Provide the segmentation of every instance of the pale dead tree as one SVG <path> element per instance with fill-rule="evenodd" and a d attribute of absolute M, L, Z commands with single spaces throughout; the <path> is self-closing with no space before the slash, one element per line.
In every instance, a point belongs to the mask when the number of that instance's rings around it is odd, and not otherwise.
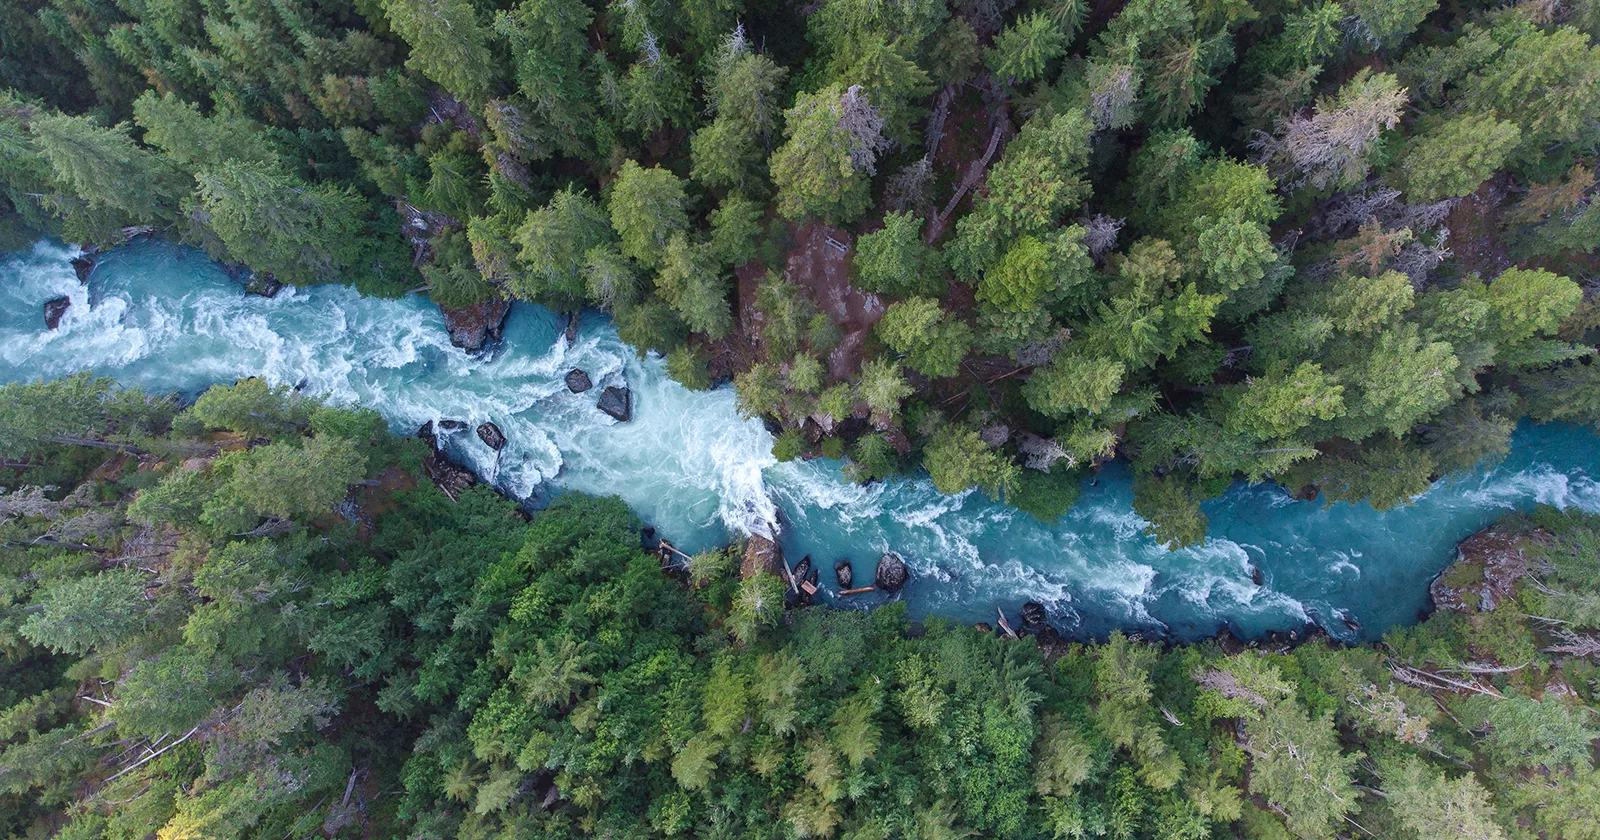
<path fill-rule="evenodd" d="M 1013 353 L 1013 358 L 1019 365 L 1036 367 L 1048 364 L 1064 343 L 1070 339 L 1071 331 L 1065 328 L 1060 328 L 1052 335 L 1047 338 L 1029 343 L 1020 348 Z"/>
<path fill-rule="evenodd" d="M 1332 197 L 1323 203 L 1314 217 L 1310 228 L 1313 236 L 1326 239 L 1336 238 L 1374 219 L 1390 220 L 1399 214 L 1401 191 L 1381 186 L 1343 192 Z"/>
<path fill-rule="evenodd" d="M 61 519 L 67 511 L 99 506 L 92 498 L 93 486 L 86 482 L 59 501 L 50 499 L 47 494 L 56 490 L 56 486 L 25 486 L 9 493 L 5 492 L 6 488 L 0 487 L 0 524 L 19 519 L 42 519 L 53 521 Z"/>
<path fill-rule="evenodd" d="M 934 107 L 928 119 L 924 139 L 924 147 L 929 150 L 928 155 L 933 154 L 938 148 L 943 138 L 948 115 L 956 94 L 960 89 L 958 85 L 951 84 L 941 89 L 935 100 Z"/>
<path fill-rule="evenodd" d="M 1131 64 L 1100 64 L 1091 67 L 1089 73 L 1091 106 L 1090 111 L 1096 130 L 1114 130 L 1124 128 L 1132 124 L 1136 117 L 1135 108 L 1140 80 L 1137 69 Z"/>
<path fill-rule="evenodd" d="M 901 212 L 916 212 L 926 216 L 932 208 L 927 192 L 933 181 L 932 161 L 927 155 L 909 164 L 890 177 L 886 185 L 885 198 L 889 210 Z"/>
<path fill-rule="evenodd" d="M 1215 668 L 1196 670 L 1192 677 L 1201 688 L 1215 692 L 1226 698 L 1243 700 L 1259 708 L 1265 708 L 1270 702 L 1268 698 L 1247 686 L 1238 676 L 1231 672 Z"/>
<path fill-rule="evenodd" d="M 1430 230 L 1441 227 L 1449 214 L 1461 199 L 1453 197 L 1419 204 L 1402 204 L 1399 215 L 1394 219 L 1394 223 L 1420 231 Z"/>
<path fill-rule="evenodd" d="M 1587 633 L 1579 633 L 1567 630 L 1561 630 L 1554 635 L 1559 643 L 1542 649 L 1546 652 L 1565 654 L 1581 657 L 1589 657 L 1600 654 L 1600 636 Z"/>
<path fill-rule="evenodd" d="M 1264 164 L 1285 187 L 1292 189 L 1307 187 L 1318 189 L 1359 184 L 1365 179 L 1369 168 L 1368 157 L 1382 133 L 1398 125 L 1401 112 L 1408 100 L 1408 95 L 1393 75 L 1362 70 L 1342 88 L 1334 98 L 1320 100 L 1311 115 L 1297 115 L 1280 121 L 1272 135 L 1260 132 L 1251 144 L 1258 162 Z"/>
<path fill-rule="evenodd" d="M 1053 440 L 1025 432 L 1019 436 L 1019 450 L 1025 459 L 1024 467 L 1048 473 L 1055 463 L 1064 459 L 1068 460 L 1068 467 L 1072 466 L 1072 458 L 1060 444 Z"/>
<path fill-rule="evenodd" d="M 1366 22 L 1357 16 L 1347 16 L 1338 24 L 1345 36 L 1346 42 L 1369 50 L 1377 50 L 1383 45 L 1381 41 Z"/>
<path fill-rule="evenodd" d="M 735 27 L 724 40 L 718 55 L 718 62 L 725 65 L 742 56 L 751 52 L 752 46 L 746 34 L 742 22 L 738 22 Z"/>
<path fill-rule="evenodd" d="M 1011 438 L 1011 428 L 1005 423 L 995 423 L 983 427 L 979 433 L 980 439 L 990 447 L 998 447 L 1003 445 Z"/>
<path fill-rule="evenodd" d="M 647 26 L 643 33 L 640 51 L 644 62 L 653 67 L 659 65 L 661 57 L 658 43 L 652 31 Z"/>
<path fill-rule="evenodd" d="M 1103 263 L 1105 259 L 1116 247 L 1119 233 L 1126 220 L 1114 218 L 1102 213 L 1087 219 L 1082 219 L 1078 222 L 1085 228 L 1084 245 L 1088 248 L 1091 258 L 1097 263 Z"/>
<path fill-rule="evenodd" d="M 55 522 L 45 534 L 45 538 L 68 542 L 81 543 L 91 536 L 102 538 L 110 535 L 123 521 L 112 509 L 89 509 L 78 515 L 61 519 Z"/>
<path fill-rule="evenodd" d="M 1406 245 L 1392 263 L 1392 268 L 1405 274 L 1415 289 L 1420 290 L 1425 288 L 1432 271 L 1437 268 L 1451 255 L 1451 251 L 1445 246 L 1448 238 L 1448 229 L 1441 229 L 1433 242 L 1421 241 L 1414 241 Z"/>
<path fill-rule="evenodd" d="M 889 148 L 890 142 L 883 134 L 884 120 L 872 106 L 860 85 L 851 85 L 840 98 L 838 125 L 850 133 L 852 142 L 849 154 L 855 168 L 869 175 L 875 174 L 875 166 L 878 155 Z"/>

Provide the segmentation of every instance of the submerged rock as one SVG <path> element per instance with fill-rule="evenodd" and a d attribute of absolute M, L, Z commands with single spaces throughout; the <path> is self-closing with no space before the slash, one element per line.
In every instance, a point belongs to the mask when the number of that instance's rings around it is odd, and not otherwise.
<path fill-rule="evenodd" d="M 899 591 L 909 580 L 909 572 L 902 558 L 894 552 L 885 552 L 879 560 L 874 577 L 874 583 L 877 588 L 892 594 Z"/>
<path fill-rule="evenodd" d="M 484 422 L 477 427 L 476 432 L 478 436 L 487 446 L 496 451 L 502 450 L 506 443 L 506 439 L 497 425 L 492 422 Z"/>
<path fill-rule="evenodd" d="M 452 345 L 471 353 L 480 353 L 499 341 L 503 334 L 503 328 L 511 306 L 509 301 L 499 298 L 493 298 L 469 306 L 458 308 L 441 308 Z"/>
<path fill-rule="evenodd" d="M 71 304 L 71 297 L 61 296 L 45 302 L 43 308 L 44 322 L 48 330 L 55 330 Z"/>
<path fill-rule="evenodd" d="M 1264 574 L 1260 568 L 1252 564 L 1249 568 L 1253 584 L 1258 587 L 1264 586 L 1265 580 Z"/>
<path fill-rule="evenodd" d="M 619 421 L 626 422 L 631 418 L 631 391 L 626 387 L 611 386 L 604 389 L 596 406 L 602 411 Z"/>
<path fill-rule="evenodd" d="M 853 567 L 850 560 L 846 558 L 842 558 L 835 562 L 834 569 L 838 586 L 842 589 L 848 589 L 853 587 Z"/>
<path fill-rule="evenodd" d="M 1023 604 L 1021 610 L 1021 624 L 1020 629 L 1024 632 L 1035 632 L 1040 628 L 1047 625 L 1047 615 L 1043 605 L 1035 601 L 1028 601 Z"/>
<path fill-rule="evenodd" d="M 466 429 L 468 425 L 465 421 L 452 419 L 442 419 L 437 422 L 437 430 L 441 432 L 452 433 L 457 433 Z"/>
<path fill-rule="evenodd" d="M 567 373 L 565 377 L 565 383 L 570 392 L 575 393 L 582 393 L 592 388 L 593 384 L 588 374 L 583 369 L 574 368 Z"/>
<path fill-rule="evenodd" d="M 267 298 L 273 298 L 281 289 L 283 285 L 272 273 L 253 273 L 245 284 L 245 292 L 250 295 L 254 295 Z"/>
<path fill-rule="evenodd" d="M 575 342 L 578 334 L 581 321 L 581 313 L 578 309 L 566 313 L 566 323 L 564 332 L 564 336 L 569 346 Z"/>
<path fill-rule="evenodd" d="M 1525 540 L 1538 538 L 1539 531 L 1529 534 L 1510 533 L 1498 526 L 1492 526 L 1467 538 L 1458 544 L 1457 559 L 1430 583 L 1429 592 L 1436 609 L 1470 613 L 1492 611 L 1512 595 L 1518 580 L 1530 574 L 1533 570 L 1524 550 Z"/>

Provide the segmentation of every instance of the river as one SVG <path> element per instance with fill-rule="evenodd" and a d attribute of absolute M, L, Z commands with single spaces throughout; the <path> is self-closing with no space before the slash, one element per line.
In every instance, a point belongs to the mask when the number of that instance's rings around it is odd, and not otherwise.
<path fill-rule="evenodd" d="M 1414 619 L 1427 603 L 1427 581 L 1451 560 L 1456 542 L 1508 511 L 1545 503 L 1600 511 L 1600 447 L 1589 429 L 1522 425 L 1509 458 L 1476 474 L 1442 482 L 1408 506 L 1379 514 L 1368 506 L 1294 501 L 1278 486 L 1239 486 L 1205 506 L 1211 530 L 1205 546 L 1169 553 L 1143 534 L 1144 522 L 1132 511 L 1130 483 L 1120 465 L 1109 465 L 1064 518 L 1051 527 L 974 494 L 941 497 L 925 478 L 904 477 L 862 488 L 845 481 L 835 461 L 776 463 L 763 425 L 737 416 L 730 388 L 691 393 L 666 378 L 659 358 L 639 359 L 599 313 L 587 313 L 576 342 L 562 336 L 563 319 L 537 306 L 516 305 L 498 351 L 477 359 L 449 345 L 440 313 L 422 298 L 367 299 L 344 287 L 290 288 L 271 299 L 248 296 L 201 253 L 157 243 L 137 244 L 105 254 L 85 287 L 67 263 L 77 250 L 44 242 L 0 262 L 0 382 L 52 378 L 87 369 L 153 391 L 190 393 L 252 375 L 381 412 L 397 433 L 408 434 L 430 419 L 493 420 L 509 440 L 497 455 L 468 431 L 448 437 L 446 446 L 509 494 L 523 498 L 561 489 L 620 495 L 648 522 L 689 552 L 722 543 L 734 534 L 777 530 L 790 558 L 811 554 L 820 563 L 824 590 L 834 589 L 833 560 L 851 557 L 859 580 L 870 578 L 875 558 L 887 548 L 902 554 L 914 576 L 902 594 L 913 616 L 992 621 L 998 604 L 1015 620 L 1020 602 L 1038 599 L 1067 632 L 1099 635 L 1114 627 L 1159 629 L 1187 639 L 1212 634 L 1225 623 L 1247 636 L 1321 620 L 1335 636 L 1354 636 L 1340 618 L 1349 615 L 1368 639 Z M 625 383 L 633 389 L 634 419 L 619 424 L 594 407 L 601 386 Z M 73 301 L 57 331 L 44 330 L 42 303 L 63 294 Z M 588 371 L 597 389 L 577 396 L 566 391 L 562 376 L 574 366 Z M 841 599 L 852 606 L 877 603 L 870 595 Z M 1265 576 L 1261 587 L 1252 582 L 1252 566 Z"/>

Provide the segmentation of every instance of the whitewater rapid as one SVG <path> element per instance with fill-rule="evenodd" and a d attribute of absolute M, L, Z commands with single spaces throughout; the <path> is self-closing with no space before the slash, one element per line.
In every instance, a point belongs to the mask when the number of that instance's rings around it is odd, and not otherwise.
<path fill-rule="evenodd" d="M 429 420 L 466 420 L 468 430 L 447 436 L 444 446 L 502 489 L 518 498 L 540 498 L 560 489 L 620 495 L 647 521 L 688 551 L 710 547 L 741 533 L 777 533 L 791 559 L 812 554 L 830 591 L 834 559 L 852 558 L 858 582 L 868 578 L 881 551 L 897 550 L 912 568 L 913 580 L 903 593 L 913 616 L 992 621 L 996 605 L 1014 614 L 1022 600 L 1039 600 L 1067 630 L 1098 635 L 1114 627 L 1159 629 L 1187 638 L 1212 633 L 1225 622 L 1246 635 L 1322 621 L 1337 635 L 1352 635 L 1338 616 L 1353 616 L 1369 638 L 1413 618 L 1426 603 L 1426 583 L 1452 556 L 1454 543 L 1508 510 L 1545 502 L 1600 512 L 1600 449 L 1588 431 L 1566 426 L 1522 427 L 1506 461 L 1470 477 L 1444 482 L 1404 508 L 1379 514 L 1366 506 L 1294 501 L 1276 486 L 1240 486 L 1206 505 L 1212 528 L 1205 546 L 1169 553 L 1144 535 L 1124 470 L 1111 464 L 1062 520 L 1051 527 L 973 494 L 941 496 L 925 478 L 901 478 L 865 487 L 850 484 L 833 461 L 777 463 L 762 424 L 738 417 L 730 388 L 692 393 L 666 378 L 660 358 L 638 358 L 600 313 L 586 313 L 576 341 L 566 342 L 563 320 L 538 306 L 514 306 L 498 351 L 476 358 L 450 345 L 438 310 L 422 298 L 366 299 L 345 287 L 286 288 L 273 300 L 250 296 L 198 252 L 149 242 L 102 255 L 87 287 L 78 282 L 68 262 L 77 250 L 43 242 L 0 263 L 0 381 L 33 380 L 90 370 L 151 391 L 189 393 L 250 375 L 381 412 L 397 433 L 410 434 Z M 594 407 L 600 388 L 615 384 L 633 389 L 634 419 L 620 424 Z M 42 303 L 62 294 L 73 300 L 57 331 L 44 330 Z M 498 424 L 509 443 L 496 454 L 470 430 L 486 420 Z M 567 392 L 562 377 L 573 367 L 587 371 L 597 387 L 584 395 Z M 852 606 L 877 603 L 868 597 L 847 599 Z"/>

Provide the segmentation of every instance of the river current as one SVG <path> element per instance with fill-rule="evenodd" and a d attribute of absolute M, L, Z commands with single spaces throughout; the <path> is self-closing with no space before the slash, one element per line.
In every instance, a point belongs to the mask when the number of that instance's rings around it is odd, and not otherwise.
<path fill-rule="evenodd" d="M 926 478 L 905 477 L 861 488 L 844 479 L 835 461 L 777 463 L 761 423 L 738 417 L 731 388 L 691 393 L 666 378 L 659 358 L 639 359 L 600 313 L 586 313 L 576 341 L 567 343 L 558 316 L 531 304 L 514 306 L 499 350 L 477 359 L 450 345 L 438 310 L 419 296 L 398 300 L 364 298 L 346 287 L 285 288 L 273 299 L 248 296 L 202 253 L 160 244 L 142 243 L 104 254 L 85 287 L 68 264 L 76 249 L 43 243 L 0 260 L 0 382 L 52 378 L 87 369 L 156 392 L 192 392 L 252 375 L 381 412 L 397 433 L 408 434 L 430 419 L 465 419 L 470 429 L 445 440 L 455 455 L 511 495 L 526 499 L 562 489 L 619 495 L 662 534 L 689 551 L 712 547 L 739 533 L 776 531 L 791 560 L 810 553 L 822 569 L 823 590 L 834 590 L 833 561 L 851 557 L 861 582 L 885 549 L 902 554 L 913 573 L 903 594 L 913 616 L 992 621 L 999 605 L 1015 620 L 1020 602 L 1038 599 L 1068 632 L 1099 635 L 1115 627 L 1160 629 L 1186 639 L 1215 633 L 1225 623 L 1247 636 L 1322 621 L 1334 635 L 1349 638 L 1348 615 L 1368 638 L 1415 619 L 1427 603 L 1427 581 L 1452 559 L 1455 543 L 1511 509 L 1545 503 L 1600 512 L 1600 442 L 1586 428 L 1522 425 L 1508 458 L 1471 476 L 1446 480 L 1402 508 L 1380 513 L 1367 506 L 1296 501 L 1275 485 L 1240 486 L 1205 505 L 1211 528 L 1205 545 L 1170 553 L 1143 534 L 1145 523 L 1132 511 L 1129 479 L 1119 464 L 1107 466 L 1064 518 L 1050 527 L 977 495 L 941 496 Z M 620 424 L 594 407 L 600 387 L 626 383 L 633 391 L 634 417 Z M 57 331 L 45 331 L 41 304 L 63 294 L 73 301 Z M 487 419 L 499 425 L 509 442 L 497 455 L 469 430 Z M 588 371 L 597 388 L 577 396 L 566 391 L 562 376 L 574 366 Z M 877 595 L 834 599 L 842 605 L 871 605 Z"/>

